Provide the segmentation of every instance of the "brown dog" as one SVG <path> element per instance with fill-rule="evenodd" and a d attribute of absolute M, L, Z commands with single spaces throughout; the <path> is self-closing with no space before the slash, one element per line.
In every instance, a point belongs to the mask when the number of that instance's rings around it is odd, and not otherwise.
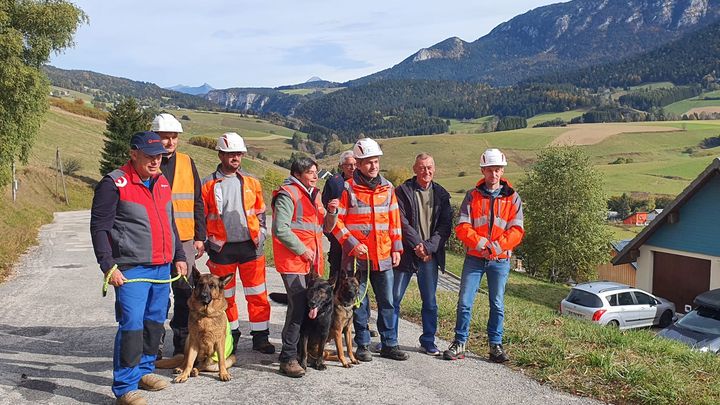
<path fill-rule="evenodd" d="M 359 294 L 359 281 L 353 276 L 348 275 L 344 272 L 340 271 L 335 286 L 333 301 L 333 314 L 328 341 L 333 338 L 337 349 L 337 360 L 341 362 L 344 368 L 351 368 L 353 364 L 359 364 L 359 361 L 355 358 L 352 345 L 353 321 L 353 309 Z M 348 351 L 349 362 L 345 356 L 343 344 L 343 334 Z M 329 352 L 325 352 L 325 360 L 336 360 L 333 356 L 329 355 Z"/>
<path fill-rule="evenodd" d="M 173 368 L 184 365 L 182 369 L 175 369 L 181 374 L 175 378 L 174 382 L 181 383 L 186 381 L 189 376 L 197 376 L 200 371 L 219 371 L 219 380 L 224 381 L 231 381 L 231 376 L 226 369 L 235 363 L 235 356 L 230 354 L 227 358 L 223 355 L 217 356 L 218 361 L 213 360 L 212 356 L 216 353 L 225 353 L 228 320 L 225 311 L 228 306 L 223 293 L 225 284 L 231 280 L 234 274 L 229 275 L 221 279 L 211 274 L 202 274 L 193 267 L 194 287 L 188 302 L 189 311 L 188 330 L 189 334 L 187 338 L 184 350 L 184 355 L 179 355 L 169 359 L 164 359 L 156 361 L 156 368 Z"/>

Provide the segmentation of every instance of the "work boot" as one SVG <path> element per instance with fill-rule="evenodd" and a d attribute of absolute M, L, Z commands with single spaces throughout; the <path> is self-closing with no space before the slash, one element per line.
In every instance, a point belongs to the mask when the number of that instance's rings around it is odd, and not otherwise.
<path fill-rule="evenodd" d="M 264 354 L 271 354 L 275 353 L 276 348 L 270 343 L 268 339 L 269 335 L 269 330 L 262 331 L 251 331 L 252 338 L 253 342 L 253 350 L 260 352 Z"/>
<path fill-rule="evenodd" d="M 465 359 L 465 344 L 454 341 L 449 347 L 443 354 L 444 359 L 449 360 Z"/>
<path fill-rule="evenodd" d="M 399 346 L 383 346 L 380 352 L 380 356 L 382 357 L 400 361 L 406 360 L 409 358 L 409 354 L 399 349 Z"/>
<path fill-rule="evenodd" d="M 147 405 L 146 399 L 141 395 L 139 391 L 135 390 L 127 393 L 118 398 L 115 403 L 117 405 Z"/>
<path fill-rule="evenodd" d="M 359 345 L 356 351 L 355 355 L 356 359 L 362 362 L 368 362 L 372 361 L 372 355 L 368 347 L 368 345 Z"/>
<path fill-rule="evenodd" d="M 241 332 L 239 329 L 231 330 L 231 334 L 233 341 L 232 349 L 231 354 L 235 354 L 237 349 L 237 346 L 239 342 L 239 338 L 241 337 Z"/>
<path fill-rule="evenodd" d="M 496 363 L 501 363 L 506 362 L 510 359 L 507 354 L 504 350 L 502 344 L 490 344 L 489 349 L 489 354 L 490 360 Z"/>
<path fill-rule="evenodd" d="M 301 367 L 299 363 L 295 358 L 287 362 L 280 362 L 280 372 L 283 374 L 293 378 L 299 378 L 305 375 L 305 370 Z"/>
<path fill-rule="evenodd" d="M 168 387 L 170 385 L 168 381 L 162 378 L 156 374 L 145 374 L 140 380 L 138 384 L 139 388 L 144 390 L 151 391 L 158 391 Z"/>

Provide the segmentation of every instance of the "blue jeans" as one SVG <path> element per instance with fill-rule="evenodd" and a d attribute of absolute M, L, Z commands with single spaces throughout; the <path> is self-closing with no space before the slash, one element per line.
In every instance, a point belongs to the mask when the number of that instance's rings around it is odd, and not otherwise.
<path fill-rule="evenodd" d="M 377 326 L 383 347 L 398 346 L 395 327 L 396 323 L 395 312 L 393 305 L 393 285 L 394 275 L 392 270 L 384 271 L 370 271 L 369 280 L 373 289 L 378 308 Z M 354 341 L 358 346 L 362 345 L 366 346 L 370 344 L 371 340 L 368 328 L 368 322 L 370 315 L 369 297 L 364 291 L 369 287 L 367 284 L 368 279 L 367 270 L 358 270 L 357 275 L 360 282 L 360 296 L 365 295 L 359 308 L 355 309 L 353 320 L 355 331 L 355 336 Z"/>
<path fill-rule="evenodd" d="M 119 287 L 115 287 L 116 301 L 115 305 L 116 319 L 119 325 L 115 340 L 113 362 L 113 383 L 112 390 L 116 397 L 120 397 L 126 393 L 138 389 L 138 384 L 142 376 L 153 372 L 161 337 L 164 332 L 164 322 L 167 316 L 170 287 L 169 283 L 134 282 L 126 283 Z M 160 280 L 168 280 L 170 276 L 170 264 L 152 266 L 138 266 L 122 271 L 125 279 L 146 278 Z"/>
<path fill-rule="evenodd" d="M 488 294 L 490 311 L 487 326 L 487 331 L 489 344 L 501 344 L 503 333 L 504 309 L 504 295 L 506 282 L 509 274 L 510 266 L 509 259 L 489 260 L 479 258 L 474 256 L 466 255 L 462 272 L 460 290 L 457 307 L 455 333 L 455 341 L 463 344 L 467 342 L 469 331 L 472 310 L 476 293 L 481 282 L 483 275 L 487 273 Z"/>
<path fill-rule="evenodd" d="M 438 273 L 437 260 L 433 257 L 431 261 L 427 262 L 422 262 L 417 273 L 417 280 L 422 302 L 422 308 L 421 313 L 423 332 L 419 339 L 421 346 L 427 348 L 434 346 L 437 325 L 438 309 L 436 299 L 436 294 L 438 279 Z M 400 305 L 413 274 L 412 272 L 394 270 L 394 286 L 393 290 L 395 314 L 395 331 L 397 339 Z"/>

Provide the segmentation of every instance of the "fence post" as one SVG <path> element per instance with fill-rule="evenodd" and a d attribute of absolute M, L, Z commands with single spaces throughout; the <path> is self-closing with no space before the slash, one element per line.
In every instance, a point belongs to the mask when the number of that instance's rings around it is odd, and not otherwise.
<path fill-rule="evenodd" d="M 12 193 L 13 203 L 15 203 L 17 198 L 18 185 L 18 181 L 16 178 L 16 168 L 15 163 L 13 158 L 12 165 Z"/>
<path fill-rule="evenodd" d="M 62 161 L 60 155 L 59 146 L 57 149 L 56 155 L 58 164 L 58 168 L 60 172 L 64 193 L 66 203 L 69 207 L 69 200 L 66 188 L 66 183 L 65 183 L 63 167 Z"/>

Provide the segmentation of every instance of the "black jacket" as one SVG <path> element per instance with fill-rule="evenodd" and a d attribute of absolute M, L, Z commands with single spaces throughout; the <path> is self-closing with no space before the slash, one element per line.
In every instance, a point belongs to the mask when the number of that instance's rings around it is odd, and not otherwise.
<path fill-rule="evenodd" d="M 427 251 L 435 256 L 440 270 L 445 272 L 445 246 L 452 230 L 452 208 L 450 204 L 450 195 L 444 188 L 435 182 L 431 184 L 433 188 L 433 210 L 430 239 L 425 240 L 421 239 L 419 228 L 419 218 L 417 200 L 415 196 L 415 190 L 419 188 L 416 181 L 416 177 L 406 180 L 403 184 L 396 188 L 396 195 L 400 211 L 402 226 L 402 237 L 404 250 L 402 254 L 400 264 L 396 269 L 402 271 L 417 272 L 421 259 L 414 253 L 414 247 L 423 242 Z"/>

